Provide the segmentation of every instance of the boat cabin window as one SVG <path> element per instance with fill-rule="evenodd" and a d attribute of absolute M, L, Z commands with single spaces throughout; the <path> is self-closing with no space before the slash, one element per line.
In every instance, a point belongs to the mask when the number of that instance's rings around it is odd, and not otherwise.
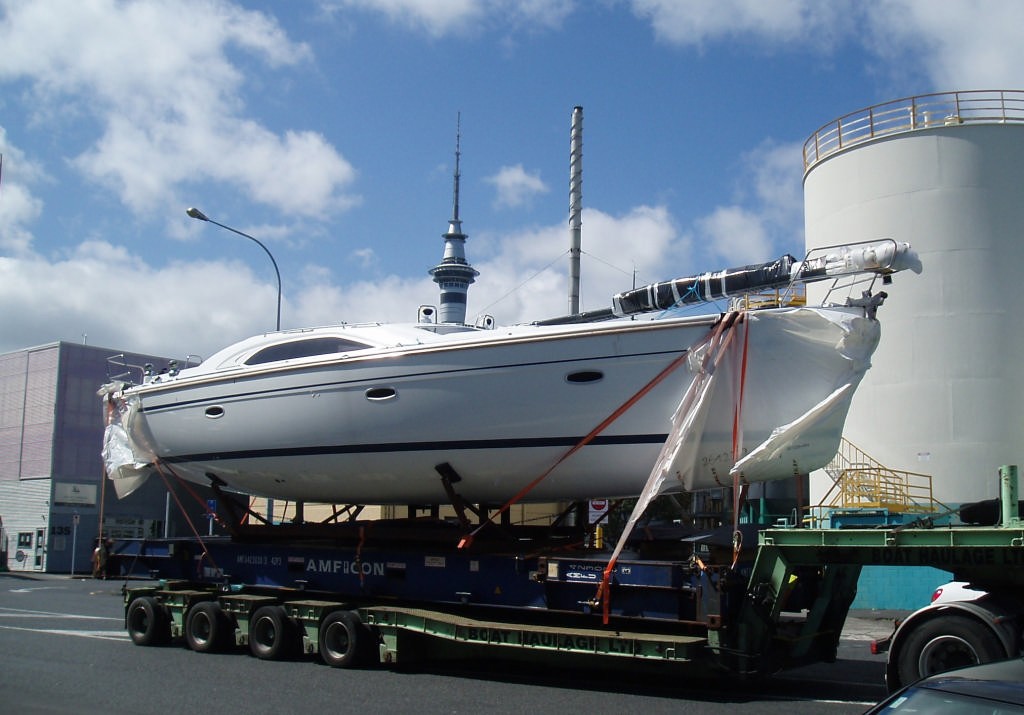
<path fill-rule="evenodd" d="M 270 346 L 259 351 L 245 361 L 245 365 L 255 365 L 291 359 L 333 354 L 365 349 L 367 345 L 342 338 L 334 337 L 319 337 L 282 343 Z"/>

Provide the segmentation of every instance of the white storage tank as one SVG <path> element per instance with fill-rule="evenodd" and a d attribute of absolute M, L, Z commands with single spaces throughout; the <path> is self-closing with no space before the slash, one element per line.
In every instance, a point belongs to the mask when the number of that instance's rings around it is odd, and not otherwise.
<path fill-rule="evenodd" d="M 931 474 L 935 498 L 949 505 L 998 496 L 997 468 L 1003 464 L 1024 464 L 1024 371 L 1020 363 L 1024 345 L 1021 284 L 1024 279 L 1024 91 L 968 91 L 918 96 L 871 107 L 829 122 L 805 143 L 805 232 L 807 249 L 886 237 L 912 243 L 924 265 L 923 274 L 900 273 L 885 290 L 890 297 L 878 314 L 883 326 L 882 341 L 849 413 L 844 436 L 889 468 Z M 812 499 L 820 497 L 827 486 L 818 474 L 812 481 Z M 824 284 L 815 285 L 809 298 L 822 297 Z"/>

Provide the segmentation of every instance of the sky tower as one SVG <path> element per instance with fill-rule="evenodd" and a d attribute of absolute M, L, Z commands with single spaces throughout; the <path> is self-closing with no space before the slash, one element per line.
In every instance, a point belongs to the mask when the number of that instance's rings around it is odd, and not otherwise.
<path fill-rule="evenodd" d="M 461 114 L 457 122 L 453 201 L 453 214 L 450 220 L 447 233 L 443 234 L 444 244 L 444 254 L 441 262 L 428 271 L 441 289 L 438 323 L 465 323 L 468 287 L 479 274 L 467 261 L 465 255 L 465 242 L 467 235 L 463 233 L 459 213 Z"/>

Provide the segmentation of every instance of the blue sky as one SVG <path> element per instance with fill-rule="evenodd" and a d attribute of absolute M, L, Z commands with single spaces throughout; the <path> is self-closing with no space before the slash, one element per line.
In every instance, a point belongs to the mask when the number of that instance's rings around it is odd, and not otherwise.
<path fill-rule="evenodd" d="M 481 274 L 469 293 L 468 319 L 487 312 L 504 324 L 560 315 L 567 309 L 569 128 L 573 106 L 584 106 L 583 308 L 604 308 L 613 293 L 644 282 L 803 252 L 801 144 L 816 128 L 841 115 L 880 102 L 936 91 L 1022 88 L 1024 3 L 1004 1 L 630 0 L 296 0 L 285 2 L 206 0 L 0 0 L 0 352 L 62 340 L 170 356 L 207 355 L 225 344 L 273 327 L 277 288 L 272 267 L 258 245 L 184 214 L 189 205 L 264 242 L 281 268 L 284 328 L 375 320 L 413 320 L 419 304 L 437 304 L 437 290 L 426 271 L 440 260 L 451 207 L 456 118 L 462 113 L 461 211 L 468 259 Z"/>

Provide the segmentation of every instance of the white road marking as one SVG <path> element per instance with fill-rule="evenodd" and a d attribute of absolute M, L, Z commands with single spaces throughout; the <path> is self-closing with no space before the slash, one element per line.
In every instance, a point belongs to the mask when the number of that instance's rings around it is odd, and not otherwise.
<path fill-rule="evenodd" d="M 4 607 L 0 607 L 0 621 L 7 621 L 16 620 L 23 623 L 27 620 L 36 619 L 44 619 L 49 622 L 56 620 L 71 621 L 104 621 L 113 622 L 123 626 L 123 619 L 119 618 L 69 613 L 62 613 Z M 121 628 L 114 630 L 77 629 L 18 626 L 0 623 L 0 630 L 13 630 L 67 636 L 72 636 L 117 641 L 123 641 L 128 639 L 127 633 Z"/>
<path fill-rule="evenodd" d="M 4 625 L 0 625 L 0 630 L 11 630 L 32 632 L 66 636 L 73 636 L 115 641 L 124 641 L 129 640 L 128 633 L 121 631 L 99 631 L 32 628 L 20 627 Z"/>
<path fill-rule="evenodd" d="M 105 620 L 123 622 L 123 618 L 119 618 L 78 614 L 50 612 L 24 609 L 18 609 L 6 607 L 0 607 L 0 618 L 9 617 L 23 618 L 42 617 L 69 619 L 98 620 Z"/>

